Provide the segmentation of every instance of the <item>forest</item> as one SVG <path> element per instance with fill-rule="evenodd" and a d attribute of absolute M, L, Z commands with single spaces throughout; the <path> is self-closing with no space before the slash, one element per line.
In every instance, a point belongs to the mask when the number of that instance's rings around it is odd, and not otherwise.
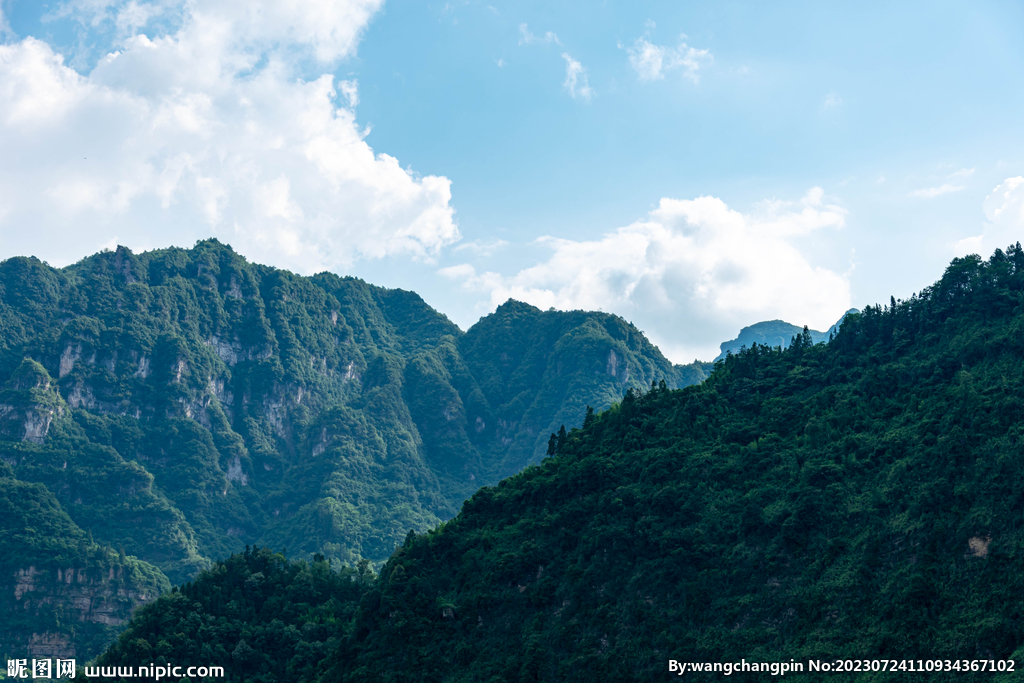
<path fill-rule="evenodd" d="M 342 620 L 315 671 L 300 674 L 308 681 L 410 681 L 661 680 L 670 659 L 714 662 L 860 658 L 1024 660 L 1024 532 L 1020 524 L 1024 494 L 1024 250 L 1017 244 L 984 260 L 976 256 L 955 259 L 937 283 L 912 296 L 850 315 L 828 342 L 814 344 L 808 332 L 797 335 L 786 349 L 755 345 L 719 361 L 707 381 L 678 390 L 657 381 L 584 418 L 584 424 L 555 439 L 555 454 L 473 494 L 454 519 L 423 532 L 410 532 L 372 580 L 347 569 L 358 607 L 332 607 Z M 204 572 L 192 586 L 192 612 L 147 631 L 158 610 L 146 607 L 100 662 L 133 664 L 129 643 L 142 637 L 153 648 L 166 633 L 186 633 L 180 624 L 215 621 L 228 589 L 215 590 L 218 570 Z M 233 559 L 236 613 L 248 608 L 242 560 Z M 278 663 L 291 662 L 299 640 L 279 638 Z M 859 673 L 857 681 L 898 680 L 908 673 Z M 963 673 L 928 674 L 928 680 L 959 680 Z M 277 608 L 264 591 L 259 594 L 269 618 Z M 224 653 L 240 648 L 228 632 Z M 806 673 L 800 680 L 827 680 L 829 675 Z M 266 668 L 264 680 L 284 680 Z M 246 666 L 224 656 L 225 667 Z"/>

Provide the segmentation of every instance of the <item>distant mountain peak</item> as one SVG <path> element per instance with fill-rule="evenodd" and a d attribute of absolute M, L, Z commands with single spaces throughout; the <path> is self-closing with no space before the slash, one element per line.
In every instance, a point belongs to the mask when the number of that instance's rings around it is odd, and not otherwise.
<path fill-rule="evenodd" d="M 804 327 L 792 324 L 779 319 L 764 321 L 742 328 L 737 338 L 724 342 L 720 346 L 720 353 L 714 360 L 723 359 L 729 353 L 737 353 L 744 347 L 748 348 L 754 343 L 771 347 L 778 347 L 787 348 L 795 335 L 802 333 Z M 842 315 L 837 322 L 825 331 L 809 330 L 813 342 L 817 343 L 829 340 L 830 335 L 834 334 L 847 316 L 853 313 L 859 313 L 859 309 L 851 308 Z"/>

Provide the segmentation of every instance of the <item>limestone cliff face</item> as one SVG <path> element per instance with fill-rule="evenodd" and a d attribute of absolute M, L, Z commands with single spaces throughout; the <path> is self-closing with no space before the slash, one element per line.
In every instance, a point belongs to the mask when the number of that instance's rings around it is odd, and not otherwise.
<path fill-rule="evenodd" d="M 32 360 L 25 358 L 0 392 L 0 432 L 5 438 L 40 444 L 44 442 L 54 419 L 64 415 L 66 406 L 45 368 Z"/>
<path fill-rule="evenodd" d="M 93 655 L 92 642 L 112 637 L 128 619 L 136 606 L 154 600 L 157 596 L 158 587 L 140 582 L 127 576 L 124 566 L 112 567 L 105 571 L 75 567 L 44 569 L 31 565 L 15 569 L 0 586 L 0 608 L 6 615 L 17 615 L 17 619 L 5 619 L 6 625 L 0 627 L 0 639 L 8 649 L 25 657 L 52 657 L 69 658 Z M 15 625 L 26 619 L 33 621 L 34 628 L 26 629 Z"/>
<path fill-rule="evenodd" d="M 62 407 L 41 406 L 37 404 L 30 404 L 26 406 L 13 405 L 8 403 L 0 403 L 0 428 L 5 434 L 18 439 L 38 444 L 42 444 L 55 417 L 58 417 L 64 413 Z"/>

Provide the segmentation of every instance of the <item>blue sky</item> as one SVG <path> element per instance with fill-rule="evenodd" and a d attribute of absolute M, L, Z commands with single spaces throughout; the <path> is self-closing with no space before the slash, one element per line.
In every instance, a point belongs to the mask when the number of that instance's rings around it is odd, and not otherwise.
<path fill-rule="evenodd" d="M 59 266 L 119 242 L 139 251 L 217 235 L 253 260 L 308 273 L 326 269 L 387 286 L 414 289 L 464 328 L 512 295 L 545 308 L 602 308 L 633 320 L 674 360 L 708 359 L 744 325 L 775 317 L 824 329 L 849 307 L 904 297 L 933 282 L 956 254 L 989 253 L 1024 234 L 1024 101 L 1024 10 L 1019 3 L 863 3 L 840 10 L 825 3 L 421 3 L 380 0 L 213 2 L 83 0 L 48 4 L 6 0 L 0 62 L 0 241 L 0 256 L 33 253 Z"/>

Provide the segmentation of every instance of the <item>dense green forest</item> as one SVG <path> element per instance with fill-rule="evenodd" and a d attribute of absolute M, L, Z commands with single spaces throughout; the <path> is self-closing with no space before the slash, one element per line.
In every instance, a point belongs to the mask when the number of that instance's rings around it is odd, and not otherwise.
<path fill-rule="evenodd" d="M 225 245 L 209 239 L 190 249 L 173 248 L 135 254 L 120 246 L 59 270 L 30 257 L 0 262 L 0 458 L 12 468 L 15 481 L 42 485 L 77 530 L 52 541 L 75 546 L 78 531 L 156 576 L 181 584 L 247 545 L 265 545 L 309 561 L 318 555 L 354 566 L 363 558 L 382 564 L 412 529 L 422 532 L 455 515 L 466 497 L 544 457 L 550 432 L 579 425 L 587 405 L 606 408 L 629 390 L 662 380 L 675 387 L 702 381 L 711 364 L 672 365 L 636 328 L 616 316 L 601 313 L 544 311 L 511 300 L 465 333 L 412 292 L 384 289 L 327 273 L 306 277 L 248 262 Z M 54 620 L 19 597 L 14 601 L 25 621 L 20 640 L 9 640 L 0 629 L 0 648 L 27 654 L 56 650 L 95 654 L 67 620 Z M 9 596 L 36 559 L 15 549 L 10 557 L 13 569 L 0 577 L 0 591 Z M 37 593 L 59 603 L 67 600 L 47 573 Z M 123 622 L 122 616 L 97 617 L 113 628 Z M 0 519 L 0 531 L 16 532 L 10 519 Z M 25 645 L 26 639 L 64 645 Z"/>
<path fill-rule="evenodd" d="M 103 667 L 143 666 L 156 662 L 187 666 L 224 666 L 226 676 L 215 680 L 234 682 L 273 682 L 311 683 L 317 679 L 328 657 L 351 631 L 359 601 L 374 577 L 364 559 L 358 569 L 334 568 L 319 554 L 310 564 L 304 560 L 290 561 L 266 548 L 246 548 L 244 553 L 236 554 L 200 574 L 197 579 L 139 609 L 119 640 L 95 662 L 102 672 Z"/>
<path fill-rule="evenodd" d="M 849 315 L 831 343 L 814 344 L 809 333 L 798 335 L 787 349 L 754 346 L 719 362 L 706 382 L 676 391 L 659 382 L 644 391 L 629 390 L 622 400 L 566 434 L 553 456 L 473 495 L 456 518 L 425 533 L 410 533 L 363 594 L 351 623 L 339 628 L 338 647 L 322 665 L 321 681 L 409 681 L 662 680 L 670 659 L 693 662 L 780 662 L 853 658 L 984 660 L 1024 659 L 1024 426 L 1024 251 L 1017 245 L 985 261 L 975 256 L 954 260 L 938 283 L 909 298 Z M 903 680 L 907 673 L 861 673 L 856 680 Z M 927 680 L 961 680 L 965 673 L 927 674 Z M 834 676 L 804 673 L 800 680 L 832 680 Z M 171 619 L 163 633 L 179 628 Z"/>
<path fill-rule="evenodd" d="M 423 680 L 642 680 L 665 674 L 668 658 L 695 661 L 784 661 L 820 657 L 1006 658 L 1024 643 L 1024 539 L 1020 522 L 1024 491 L 1021 410 L 1024 400 L 1024 254 L 1018 246 L 985 262 L 975 257 L 955 260 L 939 283 L 912 298 L 851 316 L 830 345 L 813 345 L 802 336 L 786 351 L 759 347 L 728 357 L 703 385 L 674 392 L 660 388 L 627 398 L 569 437 L 558 455 L 472 497 L 456 520 L 409 542 L 390 560 L 357 617 L 356 633 L 339 652 L 335 680 L 400 680 L 413 668 Z M 443 601 L 452 609 L 447 620 L 437 606 Z"/>

